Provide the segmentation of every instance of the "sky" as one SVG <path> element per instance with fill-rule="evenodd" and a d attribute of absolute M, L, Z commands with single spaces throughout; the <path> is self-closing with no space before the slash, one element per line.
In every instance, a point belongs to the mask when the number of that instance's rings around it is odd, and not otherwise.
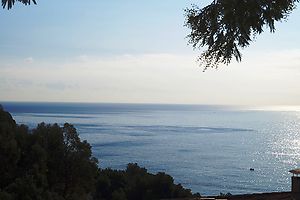
<path fill-rule="evenodd" d="M 197 57 L 202 51 L 195 50 L 189 45 L 186 37 L 190 30 L 184 26 L 185 18 L 184 9 L 194 4 L 201 7 L 210 4 L 208 0 L 199 1 L 195 0 L 155 0 L 149 1 L 133 0 L 123 1 L 119 0 L 107 1 L 92 0 L 88 1 L 71 0 L 61 1 L 57 0 L 45 1 L 37 0 L 38 5 L 25 6 L 19 3 L 11 10 L 0 10 L 0 101 L 75 102 L 149 103 L 190 104 L 248 105 L 253 106 L 294 106 L 300 104 L 300 31 L 299 27 L 300 15 L 300 9 L 295 9 L 286 22 L 276 24 L 277 29 L 275 33 L 271 33 L 267 30 L 252 43 L 249 48 L 242 50 L 242 63 L 233 62 L 227 66 L 221 66 L 217 69 L 208 69 L 205 73 L 197 61 Z"/>

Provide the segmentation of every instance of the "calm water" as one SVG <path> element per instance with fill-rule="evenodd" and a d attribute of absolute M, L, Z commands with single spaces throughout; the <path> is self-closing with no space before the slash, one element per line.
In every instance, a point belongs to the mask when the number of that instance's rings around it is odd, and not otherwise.
<path fill-rule="evenodd" d="M 300 112 L 252 111 L 229 107 L 213 106 L 161 105 L 115 104 L 83 104 L 43 103 L 7 103 L 3 103 L 5 109 L 11 112 L 17 123 L 23 123 L 33 128 L 36 124 L 41 122 L 62 124 L 66 122 L 74 124 L 82 138 L 92 144 L 94 154 L 100 161 L 100 166 L 104 168 L 109 167 L 123 170 L 128 162 L 135 162 L 153 172 L 163 171 L 173 176 L 176 182 L 201 194 L 210 195 L 229 192 L 234 194 L 290 190 L 290 175 L 287 170 L 300 166 Z M 255 172 L 248 169 L 254 168 Z"/>

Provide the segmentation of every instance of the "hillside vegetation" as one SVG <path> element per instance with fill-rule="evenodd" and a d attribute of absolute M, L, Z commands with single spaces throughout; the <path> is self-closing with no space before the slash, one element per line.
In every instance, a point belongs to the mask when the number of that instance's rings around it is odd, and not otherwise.
<path fill-rule="evenodd" d="M 0 200 L 13 200 L 17 199 L 28 200 L 98 200 L 119 200 L 143 200 L 184 197 L 193 197 L 191 191 L 183 188 L 180 184 L 175 184 L 172 177 L 164 173 L 151 174 L 144 168 L 139 167 L 137 164 L 129 164 L 125 170 L 100 169 L 98 165 L 98 160 L 92 156 L 91 145 L 86 141 L 81 141 L 77 132 L 73 125 L 66 123 L 62 126 L 55 124 L 50 124 L 40 123 L 35 129 L 31 130 L 25 125 L 18 125 L 13 119 L 11 115 L 0 106 L 0 159 L 1 163 L 0 168 Z"/>

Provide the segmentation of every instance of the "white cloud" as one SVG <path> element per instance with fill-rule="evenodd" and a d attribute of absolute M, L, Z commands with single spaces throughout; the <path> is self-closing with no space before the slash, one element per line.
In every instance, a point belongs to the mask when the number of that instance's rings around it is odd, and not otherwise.
<path fill-rule="evenodd" d="M 108 102 L 187 103 L 212 104 L 243 104 L 254 105 L 297 104 L 300 100 L 300 71 L 299 64 L 300 50 L 294 50 L 244 56 L 242 63 L 234 63 L 228 66 L 222 66 L 219 70 L 208 69 L 204 74 L 198 64 L 194 55 L 155 54 L 133 55 L 126 55 L 107 57 L 100 57 L 84 55 L 61 63 L 34 62 L 26 67 L 20 67 L 18 63 L 8 68 L 0 69 L 0 81 L 3 77 L 6 80 L 0 88 L 0 99 L 5 100 L 65 101 Z M 13 84 L 21 81 L 24 84 Z"/>
<path fill-rule="evenodd" d="M 33 63 L 34 61 L 33 57 L 28 57 L 23 60 L 27 63 Z"/>

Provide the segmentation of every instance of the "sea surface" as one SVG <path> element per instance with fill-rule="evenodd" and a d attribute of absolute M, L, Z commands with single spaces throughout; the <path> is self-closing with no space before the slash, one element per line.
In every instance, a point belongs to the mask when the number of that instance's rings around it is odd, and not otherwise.
<path fill-rule="evenodd" d="M 215 195 L 229 192 L 233 194 L 279 191 L 290 191 L 290 177 L 289 170 L 300 166 L 300 112 L 294 111 L 281 111 L 251 110 L 239 107 L 192 105 L 166 105 L 144 104 L 96 104 L 74 103 L 22 103 L 0 102 L 7 111 L 11 112 L 16 122 L 25 124 L 32 128 L 41 122 L 62 124 L 66 122 L 74 124 L 82 140 L 86 140 L 91 144 L 94 156 L 99 159 L 101 168 L 124 169 L 128 163 L 136 163 L 154 173 L 162 171 L 167 173 L 174 177 L 175 182 L 179 183 L 195 192 L 205 195 Z M 250 171 L 251 167 L 255 171 Z"/>

